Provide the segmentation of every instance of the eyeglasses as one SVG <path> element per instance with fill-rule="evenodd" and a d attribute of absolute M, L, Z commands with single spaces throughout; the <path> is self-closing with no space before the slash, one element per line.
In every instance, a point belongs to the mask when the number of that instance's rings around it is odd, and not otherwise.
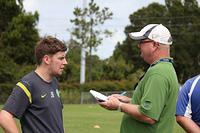
<path fill-rule="evenodd" d="M 139 43 L 139 44 L 143 44 L 151 42 L 153 42 L 153 40 L 146 40 L 148 41 L 141 40 Z"/>

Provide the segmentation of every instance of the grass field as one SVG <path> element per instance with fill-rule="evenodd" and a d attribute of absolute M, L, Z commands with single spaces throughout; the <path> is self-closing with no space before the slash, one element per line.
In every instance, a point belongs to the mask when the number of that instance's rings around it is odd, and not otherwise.
<path fill-rule="evenodd" d="M 64 127 L 67 133 L 119 133 L 120 122 L 122 117 L 122 113 L 115 111 L 108 111 L 95 104 L 91 104 L 79 105 L 74 104 L 70 105 L 65 105 L 64 108 L 63 116 L 64 118 Z M 176 124 L 174 129 L 174 133 L 184 133 L 184 131 Z M 0 128 L 0 133 L 3 133 L 1 129 Z"/>

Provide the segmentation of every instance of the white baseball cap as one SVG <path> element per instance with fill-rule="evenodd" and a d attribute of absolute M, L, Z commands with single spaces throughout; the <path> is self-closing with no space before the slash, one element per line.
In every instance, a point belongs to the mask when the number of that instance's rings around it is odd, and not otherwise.
<path fill-rule="evenodd" d="M 140 40 L 145 39 L 147 38 L 156 42 L 158 42 L 162 44 L 171 45 L 172 43 L 172 39 L 171 35 L 169 31 L 166 27 L 161 24 L 149 24 L 143 28 L 140 32 L 133 32 L 129 33 L 129 35 L 132 39 L 136 40 Z"/>

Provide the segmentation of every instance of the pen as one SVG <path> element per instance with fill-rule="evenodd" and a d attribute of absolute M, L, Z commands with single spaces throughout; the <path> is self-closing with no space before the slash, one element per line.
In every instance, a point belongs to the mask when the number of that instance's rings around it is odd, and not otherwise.
<path fill-rule="evenodd" d="M 128 92 L 125 91 L 120 94 L 122 96 L 126 94 Z"/>

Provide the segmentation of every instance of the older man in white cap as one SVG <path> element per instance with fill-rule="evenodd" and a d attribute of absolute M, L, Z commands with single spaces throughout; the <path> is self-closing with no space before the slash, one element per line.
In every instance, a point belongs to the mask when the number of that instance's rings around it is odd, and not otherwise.
<path fill-rule="evenodd" d="M 141 52 L 141 56 L 150 66 L 145 74 L 136 87 L 131 99 L 125 96 L 121 96 L 116 94 L 110 96 L 107 101 L 98 103 L 103 107 L 110 110 L 119 110 L 124 113 L 121 125 L 120 133 L 172 133 L 175 120 L 175 113 L 176 101 L 178 93 L 178 82 L 176 73 L 173 66 L 173 60 L 170 56 L 170 46 L 172 43 L 172 39 L 171 35 L 169 31 L 166 27 L 161 24 L 149 24 L 143 28 L 140 32 L 133 32 L 128 35 L 135 40 L 140 40 L 138 46 Z"/>

